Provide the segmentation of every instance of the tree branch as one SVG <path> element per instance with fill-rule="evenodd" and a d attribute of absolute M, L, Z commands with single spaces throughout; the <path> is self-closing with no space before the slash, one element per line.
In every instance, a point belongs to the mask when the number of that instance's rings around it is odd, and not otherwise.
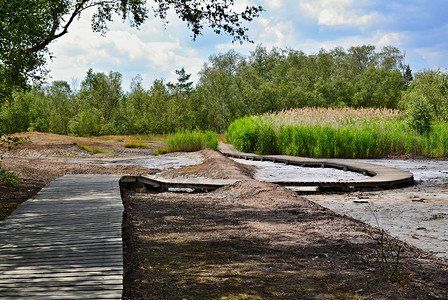
<path fill-rule="evenodd" d="M 90 0 L 83 0 L 76 5 L 75 8 L 68 21 L 62 29 L 62 31 L 56 34 L 56 32 L 60 25 L 58 17 L 55 13 L 53 16 L 53 20 L 54 22 L 51 30 L 47 38 L 40 43 L 29 48 L 13 51 L 8 55 L 28 55 L 35 52 L 42 50 L 50 44 L 54 40 L 68 33 L 68 29 L 76 17 L 83 11 L 98 4 L 99 3 L 95 3 L 91 5 L 83 6 Z"/>

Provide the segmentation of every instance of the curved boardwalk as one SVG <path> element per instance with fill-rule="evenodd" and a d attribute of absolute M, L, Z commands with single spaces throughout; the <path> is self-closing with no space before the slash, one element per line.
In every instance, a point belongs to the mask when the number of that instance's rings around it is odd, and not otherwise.
<path fill-rule="evenodd" d="M 234 149 L 232 145 L 221 143 L 218 150 L 225 155 L 233 157 L 254 160 L 263 160 L 276 162 L 306 167 L 312 167 L 333 168 L 360 173 L 370 176 L 370 178 L 360 180 L 356 180 L 333 182 L 293 182 L 271 181 L 274 183 L 287 186 L 316 186 L 323 190 L 328 189 L 341 189 L 348 190 L 356 188 L 390 188 L 400 186 L 408 186 L 414 184 L 413 174 L 410 172 L 383 166 L 346 160 L 333 160 L 317 159 L 280 155 L 269 155 L 263 156 L 250 153 L 243 153 Z"/>
<path fill-rule="evenodd" d="M 316 181 L 269 181 L 283 186 L 310 187 L 317 188 L 318 191 L 337 190 L 348 191 L 358 189 L 372 189 L 383 188 L 383 189 L 413 185 L 414 181 L 413 174 L 410 172 L 388 167 L 348 160 L 330 160 L 306 158 L 281 155 L 271 155 L 263 156 L 250 153 L 243 153 L 234 149 L 232 145 L 220 143 L 219 150 L 224 155 L 237 158 L 262 161 L 263 160 L 300 166 L 305 167 L 334 168 L 347 171 L 361 173 L 370 177 L 366 179 L 334 182 Z M 138 182 L 156 189 L 163 190 L 170 188 L 189 188 L 207 190 L 212 190 L 236 182 L 236 179 L 215 179 L 181 178 L 160 178 L 156 176 L 142 176 L 138 177 L 125 177 L 122 182 Z"/>
<path fill-rule="evenodd" d="M 0 224 L 0 299 L 121 299 L 123 270 L 121 226 L 123 210 L 119 184 L 120 176 L 84 175 L 68 175 L 55 180 L 45 187 L 31 200 L 26 201 L 10 216 Z"/>

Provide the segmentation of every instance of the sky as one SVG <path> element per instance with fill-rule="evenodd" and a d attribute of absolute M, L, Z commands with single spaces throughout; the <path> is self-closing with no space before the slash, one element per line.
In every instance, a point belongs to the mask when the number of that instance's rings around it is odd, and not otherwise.
<path fill-rule="evenodd" d="M 151 18 L 137 30 L 118 18 L 109 24 L 109 31 L 105 36 L 91 31 L 90 22 L 91 12 L 87 12 L 70 27 L 68 34 L 58 39 L 50 45 L 49 49 L 54 57 L 48 64 L 51 78 L 48 80 L 65 80 L 74 87 L 78 87 L 90 68 L 95 72 L 120 72 L 123 77 L 123 89 L 128 91 L 131 80 L 139 74 L 143 80 L 143 86 L 148 89 L 156 79 L 175 82 L 177 77 L 174 71 L 184 68 L 188 74 L 192 74 L 191 79 L 196 82 L 199 77 L 199 72 L 210 56 L 225 53 L 232 49 L 241 54 L 248 56 L 259 44 L 269 49 L 273 47 L 296 49 L 312 55 L 323 49 L 330 50 L 339 46 L 347 50 L 350 46 L 373 45 L 379 50 L 384 46 L 392 45 L 405 52 L 406 62 L 414 72 L 439 68 L 445 72 L 448 68 L 448 0 L 236 0 L 235 10 L 240 10 L 247 5 L 261 5 L 265 10 L 259 17 L 250 23 L 245 24 L 249 29 L 249 36 L 255 43 L 232 43 L 231 38 L 225 35 L 217 35 L 207 28 L 194 42 L 191 33 L 185 24 L 172 12 L 167 15 L 168 24 L 164 24 L 160 19 Z"/>

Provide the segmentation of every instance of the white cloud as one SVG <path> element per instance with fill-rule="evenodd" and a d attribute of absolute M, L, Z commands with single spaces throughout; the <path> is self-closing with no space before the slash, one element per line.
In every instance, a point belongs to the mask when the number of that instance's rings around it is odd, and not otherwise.
<path fill-rule="evenodd" d="M 260 40 L 267 43 L 271 43 L 276 46 L 282 46 L 286 45 L 296 39 L 295 32 L 296 32 L 294 26 L 292 22 L 276 22 L 272 19 L 260 18 L 258 21 L 262 27 L 262 31 L 260 34 Z"/>
<path fill-rule="evenodd" d="M 428 47 L 424 48 L 419 48 L 415 49 L 415 52 L 419 54 L 424 60 L 428 62 L 429 66 L 427 67 L 431 67 L 435 66 L 435 64 L 444 54 L 439 50 L 434 48 Z"/>
<path fill-rule="evenodd" d="M 159 78 L 165 78 L 172 81 L 178 77 L 173 71 L 185 67 L 188 72 L 193 74 L 192 79 L 198 73 L 203 64 L 204 59 L 200 57 L 194 48 L 182 46 L 182 40 L 177 33 L 186 29 L 172 30 L 173 35 L 168 35 L 160 20 L 153 20 L 148 22 L 139 30 L 133 29 L 118 20 L 111 24 L 109 31 L 104 37 L 97 33 L 93 33 L 90 27 L 90 16 L 86 13 L 80 20 L 74 23 L 69 33 L 50 45 L 50 50 L 55 57 L 49 64 L 50 74 L 54 80 L 65 80 L 69 82 L 74 78 L 81 82 L 90 67 L 96 72 L 106 72 L 113 71 L 122 73 L 124 80 L 123 86 L 127 88 L 132 77 L 139 74 L 145 79 L 152 81 Z M 181 27 L 180 23 L 171 22 L 173 27 Z"/>
<path fill-rule="evenodd" d="M 374 38 L 378 40 L 378 41 L 376 45 L 381 47 L 391 45 L 398 47 L 401 45 L 403 37 L 402 38 L 402 34 L 395 32 L 390 32 L 388 33 L 380 33 Z"/>
<path fill-rule="evenodd" d="M 268 0 L 263 4 L 265 5 L 267 9 L 276 9 L 280 8 L 284 6 L 284 4 L 283 0 Z"/>
<path fill-rule="evenodd" d="M 318 25 L 335 26 L 341 25 L 354 26 L 369 26 L 377 20 L 379 19 L 379 15 L 376 11 L 368 12 L 364 12 L 363 10 L 356 8 L 354 0 L 321 0 L 317 1 L 301 1 L 299 5 L 299 9 L 311 17 L 318 20 Z M 359 6 L 359 1 L 355 3 Z"/>

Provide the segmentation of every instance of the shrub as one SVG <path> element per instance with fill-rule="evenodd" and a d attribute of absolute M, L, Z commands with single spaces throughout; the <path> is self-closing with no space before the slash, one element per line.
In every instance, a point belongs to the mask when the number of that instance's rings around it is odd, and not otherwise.
<path fill-rule="evenodd" d="M 261 125 L 260 124 L 259 129 L 258 136 L 256 144 L 255 151 L 258 154 L 273 154 L 277 153 L 277 138 L 276 133 L 271 125 L 272 124 L 267 124 L 265 123 Z"/>
<path fill-rule="evenodd" d="M 431 124 L 432 118 L 431 113 L 433 109 L 428 101 L 424 95 L 417 93 L 411 93 L 407 95 L 408 100 L 407 101 L 407 119 L 409 127 L 421 134 L 424 134 L 429 132 L 431 128 Z"/>
<path fill-rule="evenodd" d="M 158 147 L 153 151 L 152 155 L 156 155 L 154 156 L 165 154 L 167 153 L 167 149 L 163 147 Z"/>
<path fill-rule="evenodd" d="M 103 119 L 100 114 L 99 110 L 93 108 L 89 110 L 84 110 L 80 112 L 70 121 L 69 126 L 70 131 L 72 135 L 79 136 L 95 136 L 100 135 L 101 131 L 101 124 L 103 123 Z"/>
<path fill-rule="evenodd" d="M 27 139 L 6 134 L 2 134 L 2 132 L 0 129 L 0 181 L 2 181 L 8 185 L 15 187 L 19 187 L 19 181 L 20 177 L 12 170 L 6 167 L 3 167 L 1 162 L 2 158 L 2 152 L 7 150 L 10 151 L 15 147 L 23 143 Z"/>
<path fill-rule="evenodd" d="M 245 152 L 251 152 L 255 150 L 258 132 L 258 125 L 261 121 L 260 117 L 255 116 L 253 117 L 245 117 L 238 119 L 231 123 L 226 134 L 226 140 L 232 144 L 239 150 Z"/>
<path fill-rule="evenodd" d="M 1 161 L 0 164 L 0 180 L 7 184 L 8 185 L 14 187 L 18 187 L 19 185 L 19 180 L 20 178 L 15 172 L 8 168 L 2 166 Z"/>

